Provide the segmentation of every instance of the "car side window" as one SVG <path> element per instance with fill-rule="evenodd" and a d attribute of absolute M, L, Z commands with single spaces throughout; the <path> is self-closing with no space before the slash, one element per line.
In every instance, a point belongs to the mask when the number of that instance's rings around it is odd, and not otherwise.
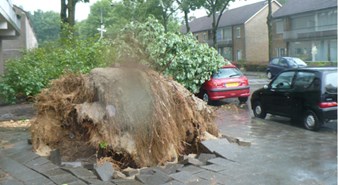
<path fill-rule="evenodd" d="M 313 83 L 315 79 L 315 74 L 311 72 L 298 72 L 295 79 L 294 86 L 295 89 L 306 89 L 312 87 L 314 88 L 314 83 Z"/>
<path fill-rule="evenodd" d="M 282 58 L 284 59 L 282 59 L 279 61 L 279 65 L 283 67 L 288 67 L 288 63 L 286 59 Z"/>
<path fill-rule="evenodd" d="M 294 71 L 290 71 L 288 72 L 284 72 L 279 75 L 275 80 L 271 82 L 271 88 L 274 89 L 290 89 L 291 87 L 292 81 L 295 74 L 295 72 Z"/>
<path fill-rule="evenodd" d="M 278 65 L 279 61 L 279 58 L 274 58 L 271 62 L 271 64 Z"/>

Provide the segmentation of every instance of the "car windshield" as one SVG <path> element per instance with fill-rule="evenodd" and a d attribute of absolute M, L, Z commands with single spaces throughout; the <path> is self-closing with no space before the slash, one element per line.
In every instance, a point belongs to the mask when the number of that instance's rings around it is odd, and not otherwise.
<path fill-rule="evenodd" d="M 289 61 L 291 61 L 291 65 L 294 66 L 294 65 L 297 66 L 307 66 L 307 64 L 302 60 L 298 58 L 293 58 Z"/>
<path fill-rule="evenodd" d="M 226 78 L 238 76 L 242 76 L 243 75 L 239 69 L 235 68 L 223 68 L 221 69 L 220 69 L 215 73 L 212 75 L 212 78 L 218 79 L 222 78 Z"/>
<path fill-rule="evenodd" d="M 332 73 L 327 73 L 325 76 L 325 89 L 327 93 L 333 94 L 337 94 L 337 72 L 330 72 Z"/>

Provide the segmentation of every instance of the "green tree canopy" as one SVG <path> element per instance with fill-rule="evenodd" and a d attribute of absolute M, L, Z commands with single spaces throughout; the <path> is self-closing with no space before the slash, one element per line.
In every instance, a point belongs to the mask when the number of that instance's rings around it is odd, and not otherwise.
<path fill-rule="evenodd" d="M 156 19 L 150 18 L 144 23 L 131 23 L 126 26 L 117 39 L 116 38 L 113 45 L 117 50 L 117 57 L 114 61 L 121 62 L 139 62 L 150 66 L 156 70 L 172 77 L 183 85 L 192 92 L 197 93 L 202 83 L 209 79 L 212 73 L 227 63 L 225 61 L 214 48 L 210 48 L 207 44 L 200 44 L 192 34 L 183 35 L 170 32 L 165 32 L 163 25 L 159 23 Z"/>
<path fill-rule="evenodd" d="M 51 11 L 43 12 L 42 10 L 38 10 L 33 12 L 33 14 L 30 14 L 30 17 L 32 25 L 37 37 L 38 42 L 40 45 L 46 42 L 50 41 L 54 41 L 58 39 L 59 38 L 60 28 L 60 23 L 61 23 L 59 14 L 55 12 Z"/>

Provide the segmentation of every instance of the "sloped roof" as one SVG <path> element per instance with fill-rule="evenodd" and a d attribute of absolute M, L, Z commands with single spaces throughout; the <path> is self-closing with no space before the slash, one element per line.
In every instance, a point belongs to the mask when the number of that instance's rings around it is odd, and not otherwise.
<path fill-rule="evenodd" d="M 278 10 L 273 14 L 274 19 L 275 18 L 292 15 L 296 14 L 301 13 L 318 10 L 330 8 L 337 7 L 337 0 L 288 0 L 286 4 L 284 5 Z"/>
<path fill-rule="evenodd" d="M 265 1 L 261 1 L 256 3 L 236 8 L 227 10 L 224 12 L 219 23 L 219 27 L 224 27 L 228 26 L 235 25 L 243 24 L 259 11 L 266 5 Z M 191 32 L 196 32 L 208 30 L 212 29 L 212 17 L 204 16 L 205 17 L 201 17 L 194 20 L 189 23 Z M 186 32 L 186 28 L 183 24 L 181 32 Z"/>

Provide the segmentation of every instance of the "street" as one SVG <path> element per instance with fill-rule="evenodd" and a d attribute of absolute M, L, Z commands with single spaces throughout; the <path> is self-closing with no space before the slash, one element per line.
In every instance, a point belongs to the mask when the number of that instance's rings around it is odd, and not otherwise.
<path fill-rule="evenodd" d="M 254 118 L 249 102 L 244 106 L 238 107 L 238 101 L 225 100 L 224 106 L 231 107 L 229 111 L 219 111 L 217 123 L 222 133 L 226 135 L 238 138 L 245 141 L 251 142 L 251 147 L 242 147 L 233 160 L 243 165 L 247 164 L 250 167 L 242 169 L 235 169 L 225 172 L 229 175 L 235 176 L 239 174 L 243 179 L 237 184 L 331 184 L 337 184 L 337 121 L 333 121 L 324 125 L 322 129 L 316 132 L 306 130 L 299 125 L 291 124 L 290 119 L 281 117 L 268 115 L 266 119 Z M 264 79 L 255 79 L 255 76 L 248 76 L 251 86 L 252 92 L 269 82 Z"/>

